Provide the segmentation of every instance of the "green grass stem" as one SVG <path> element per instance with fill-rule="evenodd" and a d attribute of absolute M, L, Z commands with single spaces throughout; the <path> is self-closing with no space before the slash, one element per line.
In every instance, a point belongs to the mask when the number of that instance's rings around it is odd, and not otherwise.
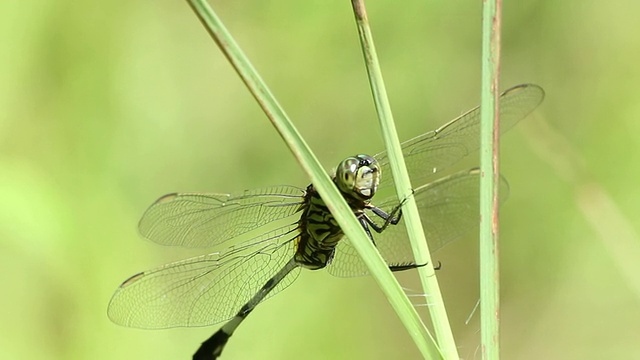
<path fill-rule="evenodd" d="M 481 96 L 481 129 L 480 166 L 481 170 L 480 187 L 480 297 L 481 335 L 481 351 L 483 359 L 494 360 L 499 359 L 499 322 L 500 318 L 499 307 L 499 249 L 498 245 L 499 207 L 498 195 L 499 179 L 499 118 L 499 76 L 500 52 L 501 0 L 489 0 L 483 2 L 482 37 L 482 73 Z"/>
<path fill-rule="evenodd" d="M 415 200 L 411 195 L 413 187 L 411 185 L 393 118 L 373 40 L 363 0 L 352 0 L 353 8 L 360 40 L 373 97 L 387 152 L 389 155 L 390 165 L 395 182 L 398 199 L 408 199 L 403 208 L 403 216 L 411 242 L 416 264 L 433 264 L 431 258 Z M 433 266 L 418 267 L 419 274 L 425 294 L 429 295 L 429 309 L 440 351 L 445 359 L 459 359 L 457 350 Z"/>
<path fill-rule="evenodd" d="M 428 333 L 418 314 L 384 261 L 358 222 L 353 213 L 323 168 L 293 125 L 280 105 L 215 13 L 205 0 L 188 0 L 188 2 L 218 46 L 228 59 L 276 129 L 305 171 L 335 217 L 345 234 L 350 240 L 362 258 L 372 275 L 379 285 L 425 358 L 440 358 L 441 356 L 433 340 Z"/>

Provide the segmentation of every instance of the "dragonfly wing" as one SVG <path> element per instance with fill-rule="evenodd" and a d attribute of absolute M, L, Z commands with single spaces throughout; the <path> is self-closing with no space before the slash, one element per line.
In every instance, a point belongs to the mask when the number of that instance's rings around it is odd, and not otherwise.
<path fill-rule="evenodd" d="M 424 184 L 434 179 L 442 171 L 479 147 L 480 115 L 480 108 L 476 107 L 437 129 L 409 140 L 401 144 L 410 177 L 413 184 Z M 541 87 L 531 84 L 523 84 L 511 88 L 503 92 L 500 98 L 500 130 L 503 134 L 533 111 L 542 101 L 545 93 Z M 387 153 L 382 152 L 374 156 L 379 162 L 383 176 L 379 188 L 383 189 L 393 184 Z"/>
<path fill-rule="evenodd" d="M 108 316 L 115 323 L 131 327 L 144 328 L 159 328 L 203 326 L 214 324 L 232 318 L 249 299 L 290 260 L 294 251 L 295 239 L 299 234 L 298 223 L 276 229 L 251 240 L 226 249 L 222 252 L 204 255 L 165 265 L 156 269 L 137 274 L 122 283 L 112 298 L 108 308 Z M 293 282 L 299 273 L 299 268 L 289 273 L 268 295 L 265 299 L 281 291 Z"/>
<path fill-rule="evenodd" d="M 430 252 L 435 252 L 451 242 L 471 233 L 478 228 L 479 220 L 479 170 L 474 169 L 454 174 L 418 188 L 413 192 L 419 211 L 421 220 L 429 246 Z M 406 228 L 402 221 L 396 226 L 391 225 L 381 234 L 373 234 L 376 246 L 382 256 L 389 265 L 405 265 L 414 263 L 414 259 Z M 345 238 L 340 241 L 336 249 L 336 253 L 328 271 L 332 274 L 341 277 L 356 276 L 368 274 L 368 269 L 349 240 Z M 501 176 L 499 192 L 501 205 L 507 199 L 509 190 L 507 181 Z M 391 211 L 398 203 L 397 199 L 392 198 L 377 205 L 385 211 Z M 374 220 L 376 215 L 370 215 Z"/>
<path fill-rule="evenodd" d="M 260 227 L 273 221 L 285 218 L 299 211 L 304 201 L 305 190 L 291 186 L 280 186 L 270 188 L 246 191 L 240 195 L 218 194 L 188 193 L 174 193 L 163 196 L 148 208 L 139 223 L 139 230 L 144 237 L 162 245 L 193 247 L 211 247 Z"/>

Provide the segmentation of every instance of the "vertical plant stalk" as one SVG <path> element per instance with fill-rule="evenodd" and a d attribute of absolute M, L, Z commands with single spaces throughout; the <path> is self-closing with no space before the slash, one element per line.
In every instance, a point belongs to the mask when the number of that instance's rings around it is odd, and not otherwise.
<path fill-rule="evenodd" d="M 411 242 L 414 255 L 417 264 L 430 264 L 430 266 L 419 267 L 418 270 L 425 294 L 429 294 L 430 305 L 429 309 L 439 347 L 445 359 L 459 359 L 455 343 L 442 297 L 435 274 L 430 254 L 415 200 L 412 195 L 412 189 L 393 118 L 373 40 L 363 0 L 352 0 L 352 4 L 361 45 L 374 101 L 389 158 L 393 177 L 395 181 L 398 199 L 408 199 L 403 208 L 403 216 Z"/>
<path fill-rule="evenodd" d="M 499 248 L 498 244 L 499 226 L 499 203 L 498 199 L 499 173 L 499 78 L 500 52 L 501 0 L 484 0 L 483 5 L 482 38 L 481 128 L 481 145 L 480 212 L 481 216 L 480 231 L 480 256 L 481 350 L 483 359 L 499 360 L 499 322 L 500 318 L 499 305 Z"/>
<path fill-rule="evenodd" d="M 234 68 L 307 174 L 343 230 L 356 249 L 406 328 L 416 343 L 417 347 L 425 358 L 442 358 L 438 348 L 428 333 L 415 309 L 397 281 L 355 217 L 348 205 L 318 161 L 293 125 L 280 105 L 215 13 L 205 0 L 187 0 L 202 23 Z"/>

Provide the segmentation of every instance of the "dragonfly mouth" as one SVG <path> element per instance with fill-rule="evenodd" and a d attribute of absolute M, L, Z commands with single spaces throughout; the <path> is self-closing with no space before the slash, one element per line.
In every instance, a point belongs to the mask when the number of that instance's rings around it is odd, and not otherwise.
<path fill-rule="evenodd" d="M 355 191 L 361 196 L 366 199 L 369 199 L 374 196 L 378 186 L 379 182 L 379 170 L 375 167 L 364 166 L 358 169 L 358 174 L 356 178 Z"/>

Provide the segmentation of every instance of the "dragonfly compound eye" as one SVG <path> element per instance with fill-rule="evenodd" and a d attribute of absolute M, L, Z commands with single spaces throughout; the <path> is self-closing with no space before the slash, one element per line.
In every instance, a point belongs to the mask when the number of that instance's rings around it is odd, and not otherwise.
<path fill-rule="evenodd" d="M 341 162 L 338 166 L 336 172 L 335 181 L 340 190 L 344 193 L 352 193 L 358 169 L 359 164 L 359 160 L 354 157 L 349 157 Z"/>

